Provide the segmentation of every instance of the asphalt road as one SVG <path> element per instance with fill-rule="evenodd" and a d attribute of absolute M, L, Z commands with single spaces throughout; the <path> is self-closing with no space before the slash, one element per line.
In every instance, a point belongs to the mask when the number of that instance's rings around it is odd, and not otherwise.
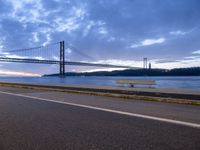
<path fill-rule="evenodd" d="M 151 119 L 136 117 L 128 115 L 105 111 L 67 104 L 63 104 L 67 102 L 89 106 L 104 108 L 112 110 L 117 110 L 123 112 L 137 113 L 162 118 L 199 124 L 200 110 L 198 106 L 191 106 L 172 104 L 157 103 L 140 101 L 126 101 L 118 99 L 83 95 L 49 92 L 26 90 L 11 88 L 2 88 L 1 86 L 0 91 L 2 91 L 21 95 L 16 95 L 0 92 L 0 150 L 47 150 L 90 149 L 127 149 L 146 150 L 150 149 L 157 150 L 157 149 L 164 150 L 178 149 L 183 150 L 200 150 L 200 128 L 196 128 L 188 125 L 184 125 Z M 62 103 L 43 101 L 36 98 L 24 97 L 29 96 L 44 98 L 54 100 Z"/>

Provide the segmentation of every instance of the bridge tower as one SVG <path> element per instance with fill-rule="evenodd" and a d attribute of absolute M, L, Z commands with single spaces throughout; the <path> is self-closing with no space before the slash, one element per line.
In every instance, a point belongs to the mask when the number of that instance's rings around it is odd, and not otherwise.
<path fill-rule="evenodd" d="M 60 76 L 63 77 L 64 77 L 65 73 L 65 46 L 64 41 L 61 41 L 60 44 Z"/>
<path fill-rule="evenodd" d="M 147 69 L 147 58 L 145 58 L 147 57 L 143 58 L 143 68 L 146 69 Z"/>

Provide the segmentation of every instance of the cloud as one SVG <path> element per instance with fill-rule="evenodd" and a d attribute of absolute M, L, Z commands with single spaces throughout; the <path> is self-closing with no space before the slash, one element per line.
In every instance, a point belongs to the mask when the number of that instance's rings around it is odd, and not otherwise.
<path fill-rule="evenodd" d="M 4 44 L 3 44 L 5 40 L 5 37 L 1 37 L 0 35 L 0 52 L 5 48 Z"/>
<path fill-rule="evenodd" d="M 36 32 L 34 32 L 32 33 L 34 42 L 39 42 L 39 40 L 38 33 Z"/>
<path fill-rule="evenodd" d="M 32 59 L 43 60 L 45 60 L 44 57 L 38 56 L 34 57 L 32 57 Z"/>
<path fill-rule="evenodd" d="M 168 69 L 179 68 L 196 67 L 199 67 L 200 61 L 200 57 L 195 57 L 190 56 L 186 57 L 182 59 L 174 60 L 166 59 L 156 60 L 152 60 L 153 64 L 152 62 L 153 65 L 151 65 L 155 68 L 164 68 Z"/>
<path fill-rule="evenodd" d="M 0 52 L 4 47 L 4 46 L 0 40 Z"/>
<path fill-rule="evenodd" d="M 45 60 L 45 58 L 41 56 L 25 56 L 14 54 L 12 54 L 8 52 L 1 52 L 0 57 L 8 58 L 12 58 L 25 59 L 34 59 L 41 60 Z"/>
<path fill-rule="evenodd" d="M 172 31 L 168 34 L 173 35 L 184 35 L 188 33 L 189 32 L 180 31 L 182 30 L 178 30 L 176 31 Z"/>
<path fill-rule="evenodd" d="M 138 44 L 133 44 L 129 47 L 134 48 L 145 46 L 148 46 L 157 44 L 161 44 L 161 43 L 165 42 L 165 38 L 159 38 L 157 39 L 145 39 L 141 42 Z"/>
<path fill-rule="evenodd" d="M 13 11 L 9 14 L 8 15 L 14 19 L 20 21 L 18 22 L 27 23 L 40 23 L 44 22 L 44 17 L 48 16 L 49 12 L 43 8 L 42 1 L 40 0 L 34 1 L 36 0 L 7 0 L 4 2 L 6 2 L 14 9 L 12 9 Z M 28 6 L 28 10 L 27 8 Z"/>
<path fill-rule="evenodd" d="M 161 60 L 156 60 L 155 63 L 159 64 L 168 63 L 172 63 L 181 62 L 178 60 L 172 60 L 160 59 Z"/>
<path fill-rule="evenodd" d="M 87 25 L 86 26 L 83 30 L 83 37 L 86 37 L 90 31 L 92 27 L 93 27 L 97 24 L 93 21 L 88 21 Z"/>
<path fill-rule="evenodd" d="M 146 39 L 142 42 L 142 46 L 146 46 L 150 45 L 159 44 L 165 42 L 165 39 L 164 38 L 161 38 L 157 39 Z"/>
<path fill-rule="evenodd" d="M 195 55 L 197 56 L 189 56 L 183 58 L 186 60 L 192 60 L 199 59 L 200 57 L 200 55 Z"/>
<path fill-rule="evenodd" d="M 60 32 L 64 32 L 65 31 L 69 33 L 72 33 L 70 32 L 74 31 L 80 27 L 80 24 L 79 24 L 77 19 L 73 18 L 69 18 L 65 20 L 62 19 L 62 18 L 58 18 L 55 20 L 56 24 L 55 25 L 56 31 Z"/>
<path fill-rule="evenodd" d="M 85 7 L 87 6 L 84 5 L 82 5 L 78 7 L 72 7 L 72 8 L 69 12 L 69 16 L 65 18 L 62 16 L 60 17 L 56 17 L 54 21 L 53 28 L 54 26 L 54 31 L 62 32 L 66 31 L 65 32 L 71 33 L 71 32 L 76 30 L 79 29 L 82 24 L 82 22 L 85 18 L 87 15 L 87 11 Z"/>
<path fill-rule="evenodd" d="M 12 54 L 8 52 L 1 52 L 0 56 L 2 57 L 9 58 L 14 58 L 25 59 L 29 57 L 17 55 L 16 54 Z"/>
<path fill-rule="evenodd" d="M 122 68 L 103 68 L 99 69 L 88 69 L 80 72 L 93 72 L 104 71 L 108 71 L 121 70 L 125 70 Z M 75 71 L 76 71 L 76 70 L 75 69 Z"/>
<path fill-rule="evenodd" d="M 72 53 L 72 49 L 71 48 L 67 48 L 66 50 L 65 48 L 65 52 L 68 54 L 71 54 Z"/>
<path fill-rule="evenodd" d="M 92 63 L 96 63 L 104 64 L 117 65 L 124 66 L 137 67 L 142 67 L 142 63 L 144 62 L 141 61 L 127 60 L 110 59 L 106 59 L 108 60 L 99 60 Z"/>
<path fill-rule="evenodd" d="M 98 29 L 98 33 L 103 35 L 107 35 L 108 33 L 107 29 L 105 27 L 101 27 Z"/>
<path fill-rule="evenodd" d="M 0 76 L 40 76 L 42 75 L 38 74 L 23 72 L 12 71 L 4 70 L 0 70 Z"/>
<path fill-rule="evenodd" d="M 93 21 L 95 20 L 88 20 L 83 26 L 82 24 L 83 32 L 83 37 L 89 36 L 87 35 L 90 34 L 88 33 L 97 34 L 99 38 L 104 39 L 108 39 L 106 40 L 111 41 L 112 36 L 109 32 L 107 26 L 107 24 L 103 21 L 99 20 Z M 92 31 L 94 32 L 91 32 Z"/>
<path fill-rule="evenodd" d="M 200 50 L 195 50 L 197 51 L 194 51 L 191 53 L 196 55 L 197 53 L 199 55 L 200 54 Z"/>
<path fill-rule="evenodd" d="M 51 39 L 51 35 L 52 34 L 48 33 L 45 35 L 46 39 L 44 43 L 41 45 L 45 46 L 51 42 L 52 38 Z"/>

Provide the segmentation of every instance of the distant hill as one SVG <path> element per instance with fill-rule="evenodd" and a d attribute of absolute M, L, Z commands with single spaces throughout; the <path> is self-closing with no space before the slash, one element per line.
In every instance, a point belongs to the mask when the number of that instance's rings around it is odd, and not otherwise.
<path fill-rule="evenodd" d="M 168 69 L 134 69 L 136 70 L 131 69 L 114 71 L 109 72 L 105 71 L 93 72 L 82 72 L 84 73 L 71 72 L 65 73 L 65 76 L 200 76 L 200 67 L 194 67 L 192 68 L 184 68 Z M 48 75 L 43 75 L 46 76 L 59 76 L 59 74 L 50 74 Z"/>

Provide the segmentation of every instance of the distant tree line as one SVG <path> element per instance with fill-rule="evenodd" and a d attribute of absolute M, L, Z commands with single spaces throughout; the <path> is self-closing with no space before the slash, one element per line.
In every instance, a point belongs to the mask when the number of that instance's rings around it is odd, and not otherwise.
<path fill-rule="evenodd" d="M 167 69 L 136 69 L 118 70 L 109 72 L 107 71 L 89 72 L 78 73 L 76 72 L 71 72 L 65 73 L 65 76 L 200 76 L 200 67 L 194 67 L 192 68 L 185 68 Z M 60 74 L 51 74 L 49 75 L 43 75 L 46 76 L 57 76 Z"/>

